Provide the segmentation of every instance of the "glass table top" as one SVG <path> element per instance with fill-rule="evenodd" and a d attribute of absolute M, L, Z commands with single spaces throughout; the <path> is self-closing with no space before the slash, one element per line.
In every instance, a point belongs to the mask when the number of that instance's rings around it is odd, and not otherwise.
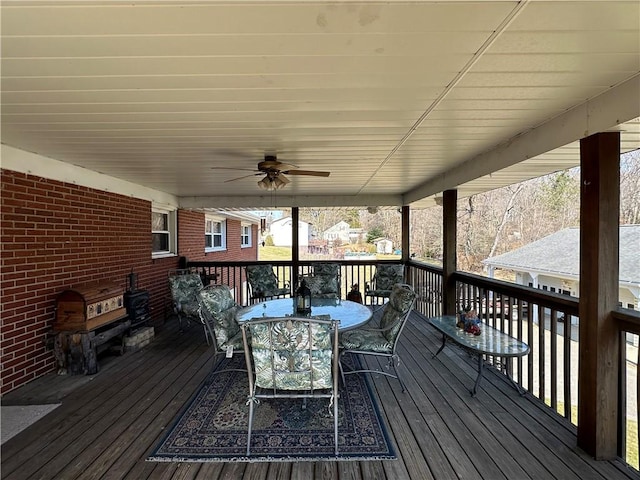
<path fill-rule="evenodd" d="M 331 319 L 339 320 L 339 330 L 344 331 L 356 328 L 368 322 L 372 315 L 372 311 L 368 307 L 356 302 L 338 299 L 331 299 L 311 298 L 311 316 L 324 316 L 328 315 Z M 255 318 L 297 316 L 306 316 L 301 314 L 296 314 L 295 303 L 295 298 L 282 298 L 267 301 L 252 305 L 239 310 L 236 316 L 238 322 L 243 322 Z"/>
<path fill-rule="evenodd" d="M 428 320 L 435 328 L 455 342 L 463 346 L 474 350 L 481 353 L 497 356 L 522 356 L 529 353 L 529 346 L 525 343 L 498 330 L 484 323 L 480 323 L 481 334 L 477 336 L 466 332 L 456 326 L 457 319 L 455 315 L 438 317 L 433 317 Z"/>

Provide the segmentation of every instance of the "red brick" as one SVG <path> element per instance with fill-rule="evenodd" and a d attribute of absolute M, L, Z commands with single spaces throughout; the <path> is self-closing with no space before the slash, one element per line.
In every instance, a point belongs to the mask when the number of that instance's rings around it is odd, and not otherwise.
<path fill-rule="evenodd" d="M 257 231 L 254 227 L 253 248 L 241 249 L 239 245 L 240 221 L 228 220 L 227 251 L 208 254 L 204 253 L 204 216 L 201 212 L 178 211 L 178 256 L 161 259 L 151 259 L 151 205 L 148 201 L 7 170 L 0 170 L 2 192 L 0 218 L 2 228 L 1 263 L 2 279 L 0 297 L 3 315 L 1 348 L 11 367 L 2 370 L 0 392 L 4 394 L 39 376 L 55 370 L 56 362 L 52 352 L 46 349 L 44 342 L 52 327 L 56 298 L 64 289 L 93 280 L 111 279 L 125 287 L 126 276 L 133 268 L 139 277 L 139 288 L 149 289 L 152 315 L 162 317 L 168 292 L 167 271 L 177 268 L 180 255 L 195 260 L 256 260 Z"/>

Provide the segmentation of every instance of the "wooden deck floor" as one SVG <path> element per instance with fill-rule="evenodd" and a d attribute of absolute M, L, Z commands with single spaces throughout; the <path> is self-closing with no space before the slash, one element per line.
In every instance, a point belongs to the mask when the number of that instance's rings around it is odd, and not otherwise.
<path fill-rule="evenodd" d="M 543 479 L 608 480 L 640 478 L 622 462 L 597 462 L 576 448 L 575 428 L 528 396 L 520 397 L 514 388 L 493 371 L 489 371 L 477 396 L 471 399 L 469 392 L 475 378 L 475 363 L 455 349 L 447 348 L 436 358 L 432 358 L 440 343 L 439 337 L 423 318 L 414 314 L 403 337 L 401 352 L 408 391 L 403 394 L 395 380 L 377 375 L 373 383 L 398 455 L 398 460 L 357 462 L 273 463 L 153 463 L 144 460 L 171 421 L 205 376 L 211 365 L 211 358 L 200 327 L 194 327 L 181 335 L 172 320 L 158 333 L 152 344 L 141 351 L 107 359 L 96 376 L 76 377 L 49 375 L 5 396 L 2 404 L 40 404 L 61 401 L 61 406 L 4 444 L 2 450 L 2 479 L 197 479 L 390 479 L 477 479 L 498 480 Z"/>

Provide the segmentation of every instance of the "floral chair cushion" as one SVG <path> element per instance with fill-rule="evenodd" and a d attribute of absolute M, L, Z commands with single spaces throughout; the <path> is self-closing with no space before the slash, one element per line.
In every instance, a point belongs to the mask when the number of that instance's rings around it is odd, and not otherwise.
<path fill-rule="evenodd" d="M 406 284 L 396 283 L 392 288 L 392 292 L 389 299 L 389 302 L 385 305 L 380 322 L 380 329 L 384 331 L 384 335 L 388 341 L 393 342 L 396 338 L 401 327 L 401 320 L 408 315 L 412 307 L 417 296 L 413 288 Z"/>
<path fill-rule="evenodd" d="M 317 298 L 339 298 L 339 294 L 338 277 L 327 275 L 313 275 L 311 276 L 305 276 L 304 280 L 311 292 L 311 296 Z"/>
<path fill-rule="evenodd" d="M 324 275 L 331 276 L 337 278 L 339 277 L 341 272 L 341 268 L 340 264 L 336 263 L 317 263 L 314 267 L 314 275 Z"/>
<path fill-rule="evenodd" d="M 397 338 L 410 311 L 413 306 L 416 295 L 415 291 L 408 285 L 398 283 L 393 286 L 389 301 L 384 308 L 380 324 L 380 328 L 372 329 L 357 329 L 345 332 L 340 335 L 340 343 L 341 347 L 349 350 L 357 350 L 391 354 L 393 351 Z"/>
<path fill-rule="evenodd" d="M 308 390 L 332 388 L 332 365 L 333 351 L 332 340 L 333 323 L 319 323 L 309 319 L 274 319 L 265 322 L 259 321 L 255 323 L 248 322 L 247 327 L 251 336 L 251 351 L 254 365 L 256 386 L 262 388 L 289 390 Z"/>
<path fill-rule="evenodd" d="M 385 297 L 389 297 L 392 289 L 395 284 L 404 282 L 404 265 L 400 264 L 379 264 L 376 268 L 376 272 L 372 281 L 371 285 L 367 284 L 367 288 L 365 294 L 369 296 Z"/>
<path fill-rule="evenodd" d="M 312 275 L 304 276 L 304 279 L 311 292 L 312 297 L 319 298 L 340 298 L 340 280 L 341 266 L 337 263 L 317 263 L 314 266 Z"/>
<path fill-rule="evenodd" d="M 290 292 L 288 287 L 279 287 L 277 277 L 274 272 L 272 265 L 255 265 L 246 267 L 247 280 L 251 286 L 252 296 L 255 298 L 264 298 L 282 296 L 290 293 Z"/>
<path fill-rule="evenodd" d="M 170 290 L 175 307 L 178 312 L 190 316 L 197 316 L 199 307 L 197 294 L 204 286 L 200 276 L 194 273 L 174 275 L 169 277 Z"/>
<path fill-rule="evenodd" d="M 210 325 L 214 333 L 217 345 L 219 349 L 225 349 L 231 345 L 235 349 L 242 349 L 243 342 L 240 327 L 236 318 L 237 311 L 241 308 L 233 298 L 229 287 L 225 285 L 213 285 L 203 289 L 199 293 L 201 308 L 205 310 L 202 319 Z"/>

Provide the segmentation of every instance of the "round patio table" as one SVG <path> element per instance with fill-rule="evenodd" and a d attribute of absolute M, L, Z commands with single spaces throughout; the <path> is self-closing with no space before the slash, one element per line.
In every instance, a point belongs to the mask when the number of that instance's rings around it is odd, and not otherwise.
<path fill-rule="evenodd" d="M 359 303 L 347 300 L 335 299 L 311 298 L 311 316 L 316 316 L 327 315 L 332 319 L 339 320 L 339 332 L 350 330 L 361 326 L 369 321 L 372 316 L 372 311 L 367 307 Z M 296 313 L 295 304 L 295 298 L 280 298 L 266 301 L 246 307 L 238 311 L 236 317 L 239 323 L 256 318 L 277 317 L 298 316 L 302 317 L 306 315 Z"/>

